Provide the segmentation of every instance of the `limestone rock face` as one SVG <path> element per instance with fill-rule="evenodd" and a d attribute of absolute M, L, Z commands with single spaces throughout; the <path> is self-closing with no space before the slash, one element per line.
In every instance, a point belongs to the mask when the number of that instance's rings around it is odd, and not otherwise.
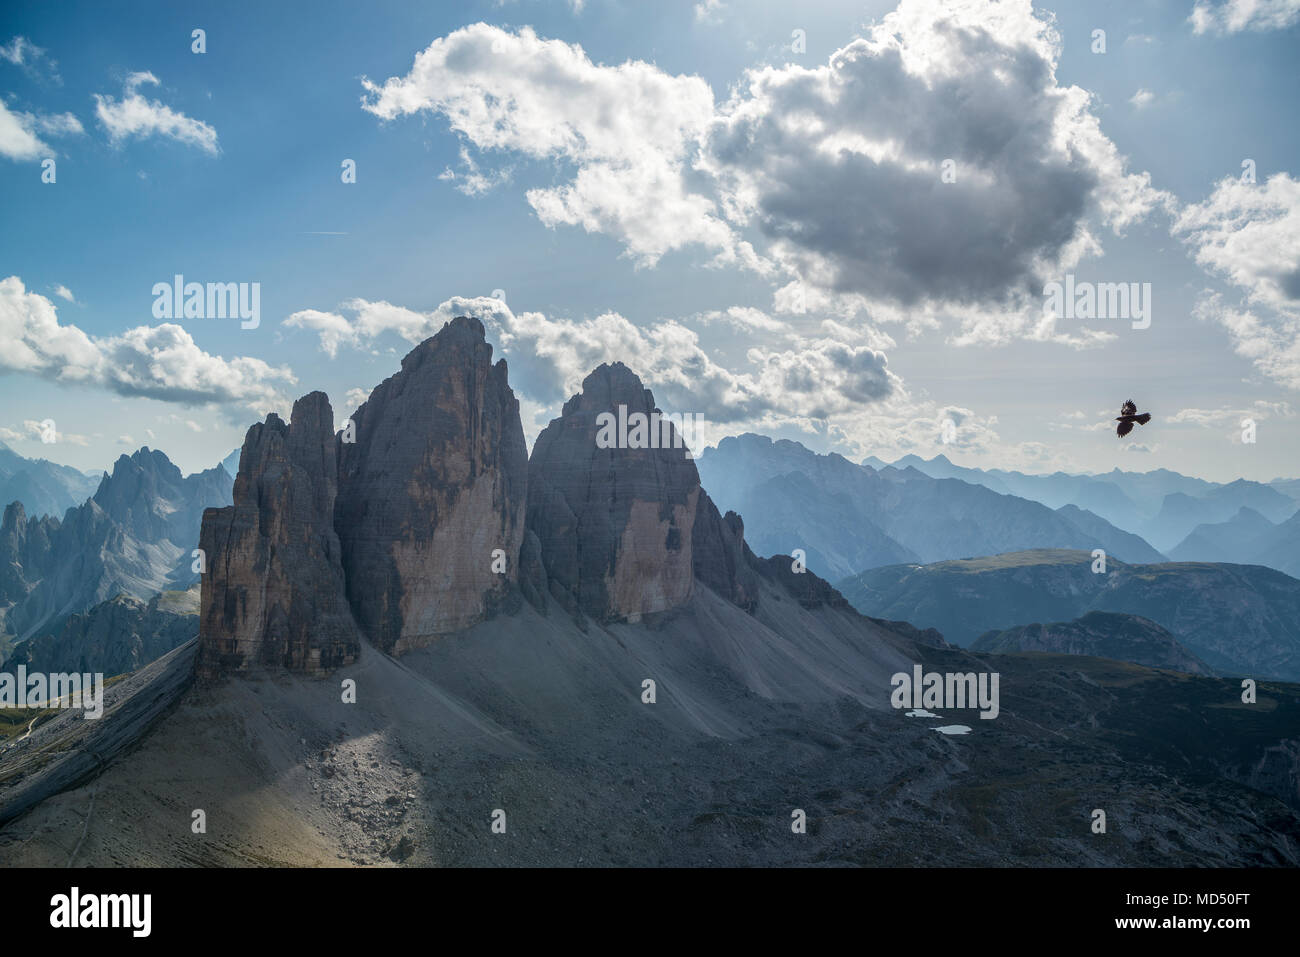
<path fill-rule="evenodd" d="M 296 401 L 288 426 L 275 413 L 249 429 L 244 443 L 231 506 L 204 511 L 200 544 L 206 555 L 207 571 L 202 577 L 198 674 L 205 678 L 260 667 L 282 667 L 299 673 L 322 674 L 356 659 L 360 638 L 346 601 L 339 540 L 333 529 L 337 469 L 332 410 L 325 394 L 316 391 Z"/>
<path fill-rule="evenodd" d="M 754 564 L 757 560 L 744 540 L 744 525 L 740 515 L 730 510 L 722 517 L 708 494 L 701 490 L 692 537 L 692 566 L 697 579 L 737 606 L 752 612 L 757 605 L 759 584 Z"/>
<path fill-rule="evenodd" d="M 0 524 L 0 604 L 14 603 L 22 599 L 44 572 L 43 566 L 50 550 L 49 540 L 52 532 L 57 532 L 59 520 L 51 517 L 27 519 L 23 503 L 16 501 L 5 507 Z"/>
<path fill-rule="evenodd" d="M 611 447 L 600 447 L 601 413 L 611 413 L 617 422 L 634 423 L 633 415 L 657 413 L 652 395 L 626 366 L 617 363 L 600 366 L 585 379 L 581 393 L 571 398 L 536 441 L 529 463 L 528 526 L 538 537 L 551 592 L 565 607 L 601 621 L 622 620 L 677 607 L 691 596 L 693 588 L 692 538 L 701 491 L 695 464 L 681 447 L 672 447 L 673 425 L 664 424 L 659 448 L 623 447 L 641 443 L 628 428 L 627 443 L 616 435 Z"/>
<path fill-rule="evenodd" d="M 381 649 L 395 654 L 481 621 L 516 581 L 525 525 L 527 454 L 517 400 L 508 384 L 505 360 L 493 364 L 481 322 L 461 316 L 408 353 L 399 372 L 378 386 L 352 417 L 352 437 L 346 427 L 338 438 L 339 492 L 333 519 L 342 545 L 348 599 L 363 633 Z"/>

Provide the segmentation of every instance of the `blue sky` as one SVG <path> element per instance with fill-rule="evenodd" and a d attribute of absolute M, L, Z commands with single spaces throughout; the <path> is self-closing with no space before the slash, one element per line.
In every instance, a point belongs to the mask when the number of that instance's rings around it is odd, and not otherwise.
<path fill-rule="evenodd" d="M 457 311 L 478 313 L 509 361 L 529 440 L 599 361 L 625 360 L 671 411 L 704 413 L 709 439 L 752 429 L 858 458 L 941 453 L 962 464 L 1045 471 L 1171 468 L 1220 480 L 1299 475 L 1300 145 L 1293 105 L 1300 100 L 1300 4 L 1086 3 L 622 3 L 518 2 L 479 4 L 238 4 L 199 13 L 172 4 L 8 3 L 0 15 L 0 334 L 0 438 L 19 451 L 92 470 L 145 443 L 192 471 L 222 459 L 259 415 L 315 388 L 329 392 L 340 421 L 413 345 Z M 1127 319 L 1040 321 L 1043 283 L 1069 274 L 1082 281 L 1151 283 L 1151 328 L 1134 330 Z M 228 319 L 155 319 L 153 286 L 180 273 L 193 282 L 259 282 L 262 320 L 254 330 Z M 1120 443 L 1107 422 L 1130 395 L 1155 421 Z M 60 440 L 45 445 L 33 423 L 55 420 Z M 935 164 L 952 156 L 958 181 L 942 184 Z M 1256 442 L 1241 442 L 1242 419 L 1256 420 Z M 206 30 L 206 53 L 191 52 L 193 29 Z M 1254 160 L 1256 183 L 1240 183 L 1243 159 Z M 356 161 L 356 183 L 340 181 L 345 159 Z M 55 159 L 56 182 L 41 182 L 44 159 Z"/>

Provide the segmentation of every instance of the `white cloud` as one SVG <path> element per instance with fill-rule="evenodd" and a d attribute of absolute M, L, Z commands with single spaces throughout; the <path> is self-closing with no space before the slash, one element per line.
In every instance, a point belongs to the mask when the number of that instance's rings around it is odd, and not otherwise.
<path fill-rule="evenodd" d="M 427 314 L 388 303 L 352 299 L 340 305 L 341 314 L 307 310 L 293 313 L 283 325 L 315 331 L 324 350 L 334 355 L 342 343 L 363 348 L 385 333 L 395 333 L 412 344 L 425 340 L 456 315 L 479 317 L 509 362 L 512 387 L 544 408 L 552 408 L 579 389 L 588 372 L 604 362 L 622 361 L 639 374 L 667 409 L 698 412 L 720 423 L 767 418 L 783 421 L 826 416 L 856 410 L 887 397 L 900 385 L 882 351 L 829 337 L 801 339 L 792 348 L 754 347 L 747 353 L 748 369 L 734 371 L 717 364 L 700 346 L 696 332 L 679 322 L 667 319 L 645 329 L 612 311 L 590 319 L 551 319 L 537 312 L 515 313 L 500 299 L 454 297 Z"/>
<path fill-rule="evenodd" d="M 84 130 L 79 120 L 72 113 L 56 114 L 36 114 L 28 112 L 11 112 L 0 99 L 0 154 L 16 161 L 26 161 L 50 156 L 54 152 L 38 135 L 60 136 L 83 134 Z"/>
<path fill-rule="evenodd" d="M 1223 407 L 1215 409 L 1185 408 L 1169 418 L 1168 422 L 1181 424 L 1185 423 L 1207 428 L 1220 428 L 1225 426 L 1238 427 L 1243 419 L 1250 418 L 1261 421 L 1273 418 L 1291 418 L 1295 414 L 1287 401 L 1275 402 L 1264 400 L 1256 400 L 1250 407 L 1244 408 Z"/>
<path fill-rule="evenodd" d="M 1100 247 L 1094 224 L 1120 232 L 1172 199 L 1151 187 L 1147 174 L 1130 174 L 1113 143 L 1102 133 L 1086 90 L 1058 85 L 1054 74 L 1061 40 L 1026 0 L 994 2 L 906 0 L 863 37 L 836 51 L 826 65 L 808 69 L 795 65 L 752 69 L 721 110 L 699 165 L 716 175 L 728 220 L 758 227 L 772 242 L 766 253 L 808 287 L 880 312 L 892 309 L 955 319 L 964 327 L 961 341 L 1002 341 L 1013 335 L 1053 339 L 1059 333 L 1041 324 L 1041 284 Z M 955 182 L 942 181 L 949 159 Z"/>
<path fill-rule="evenodd" d="M 1208 33 L 1227 34 L 1248 30 L 1261 31 L 1286 28 L 1300 21 L 1300 0 L 1226 0 L 1220 3 L 1209 0 L 1197 0 L 1189 19 L 1195 33 L 1200 34 Z"/>
<path fill-rule="evenodd" d="M 981 414 L 967 407 L 912 396 L 903 390 L 872 409 L 870 415 L 859 415 L 833 419 L 825 434 L 826 439 L 850 459 L 859 461 L 873 454 L 889 462 L 911 453 L 928 459 L 940 454 L 968 465 L 1011 469 L 1074 468 L 1071 445 L 1057 447 L 1038 442 L 1005 442 L 998 433 L 998 416 Z M 944 426 L 951 421 L 951 432 Z"/>
<path fill-rule="evenodd" d="M 715 23 L 720 21 L 725 8 L 724 0 L 702 0 L 696 4 L 693 11 L 695 21 L 705 23 Z"/>
<path fill-rule="evenodd" d="M 503 168 L 494 172 L 482 172 L 477 162 L 467 149 L 462 146 L 459 152 L 462 169 L 460 174 L 448 166 L 438 177 L 439 180 L 453 182 L 456 189 L 468 196 L 476 196 L 486 192 L 498 185 L 508 182 L 512 173 L 510 168 Z"/>
<path fill-rule="evenodd" d="M 1237 354 L 1249 359 L 1263 374 L 1289 388 L 1300 390 L 1300 318 L 1293 313 L 1268 311 L 1232 306 L 1218 293 L 1207 293 L 1200 298 L 1193 309 L 1194 316 L 1200 320 L 1217 322 L 1227 330 Z"/>
<path fill-rule="evenodd" d="M 76 433 L 67 433 L 59 430 L 53 420 L 24 420 L 19 428 L 0 427 L 0 439 L 7 442 L 24 441 L 39 442 L 44 445 L 56 444 L 61 442 L 81 446 L 89 446 L 90 437 Z"/>
<path fill-rule="evenodd" d="M 1205 201 L 1185 207 L 1172 230 L 1188 244 L 1197 263 L 1242 291 L 1242 301 L 1234 303 L 1214 291 L 1203 294 L 1194 310 L 1198 318 L 1215 321 L 1227 328 L 1238 354 L 1250 359 L 1263 373 L 1290 388 L 1300 389 L 1300 181 L 1280 172 L 1261 185 L 1224 178 Z"/>
<path fill-rule="evenodd" d="M 1248 301 L 1274 308 L 1300 308 L 1300 181 L 1285 173 L 1277 173 L 1264 184 L 1246 183 L 1231 177 L 1221 180 L 1206 201 L 1185 207 L 1172 230 L 1189 244 L 1199 265 L 1222 276 L 1247 292 Z"/>
<path fill-rule="evenodd" d="M 26 121 L 27 114 L 15 114 L 8 109 L 0 99 L 0 154 L 14 161 L 25 161 L 37 159 L 50 155 L 52 151 L 32 130 Z"/>
<path fill-rule="evenodd" d="M 60 325 L 55 305 L 45 297 L 26 290 L 19 276 L 0 279 L 0 339 L 6 343 L 0 354 L 0 372 L 23 373 L 70 385 L 78 384 L 107 389 L 123 396 L 150 398 L 192 405 L 210 403 L 235 405 L 253 410 L 260 414 L 287 404 L 276 383 L 292 385 L 297 382 L 288 367 L 273 367 L 259 359 L 242 356 L 226 359 L 202 351 L 185 328 L 169 322 L 155 327 L 140 326 L 111 337 L 90 336 L 74 325 Z"/>
<path fill-rule="evenodd" d="M 66 286 L 60 284 L 55 286 L 54 293 L 59 297 L 67 301 L 75 304 L 76 302 L 74 295 Z"/>
<path fill-rule="evenodd" d="M 284 320 L 283 325 L 292 328 L 308 329 L 317 333 L 320 341 L 321 348 L 332 358 L 336 357 L 341 344 L 355 344 L 358 340 L 353 325 L 349 320 L 338 314 L 309 309 L 295 312 Z"/>
<path fill-rule="evenodd" d="M 1130 172 L 1115 145 L 1102 133 L 1087 90 L 1059 85 L 1054 72 L 1062 43 L 1048 19 L 1037 17 L 1029 0 L 903 0 L 899 8 L 819 66 L 767 66 L 748 70 L 723 104 L 699 76 L 673 76 L 648 63 L 596 64 L 578 46 L 480 24 L 457 30 L 418 53 L 411 71 L 378 84 L 365 80 L 364 108 L 385 120 L 424 111 L 440 114 L 479 156 L 464 175 L 483 178 L 482 157 L 494 153 L 556 162 L 567 183 L 528 191 L 527 200 L 546 225 L 570 224 L 611 235 L 642 265 L 653 265 L 668 251 L 695 246 L 713 253 L 713 264 L 740 264 L 780 283 L 775 309 L 794 281 L 846 320 L 865 310 L 879 322 L 898 315 L 911 324 L 957 323 L 959 344 L 1030 338 L 1084 347 L 1114 338 L 1106 331 L 1061 328 L 1042 318 L 1041 287 L 1087 255 L 1101 252 L 1098 226 L 1118 233 L 1173 202 L 1169 194 L 1152 188 L 1148 174 Z M 942 182 L 943 163 L 954 160 L 957 182 Z"/>
<path fill-rule="evenodd" d="M 696 318 L 701 324 L 724 323 L 744 332 L 784 332 L 787 328 L 787 324 L 773 318 L 757 308 L 740 306 L 732 306 L 724 310 L 715 310 L 699 314 Z"/>
<path fill-rule="evenodd" d="M 15 36 L 6 44 L 0 45 L 0 58 L 23 69 L 32 79 L 47 80 L 57 85 L 63 83 L 57 71 L 57 62 L 48 57 L 46 50 L 36 46 L 25 36 Z"/>
<path fill-rule="evenodd" d="M 756 346 L 747 352 L 745 365 L 735 369 L 718 364 L 701 347 L 695 332 L 678 321 L 663 321 L 644 329 L 612 311 L 590 319 L 554 319 L 533 311 L 516 314 L 499 298 L 451 298 L 429 312 L 358 299 L 345 301 L 336 313 L 303 310 L 293 325 L 316 333 L 325 349 L 374 347 L 379 337 L 391 333 L 412 344 L 425 340 L 456 315 L 472 315 L 483 321 L 490 339 L 509 362 L 511 384 L 519 400 L 529 442 L 579 387 L 587 374 L 602 362 L 622 361 L 638 374 L 666 412 L 700 412 L 706 417 L 700 432 L 704 445 L 746 430 L 771 434 L 783 429 L 820 437 L 858 460 L 873 453 L 892 459 L 908 453 L 961 455 L 989 466 L 1030 469 L 1075 468 L 1070 446 L 1052 447 L 1036 442 L 1003 443 L 997 432 L 998 419 L 963 406 L 912 397 L 887 366 L 883 352 L 861 344 L 878 335 L 829 320 L 820 322 L 820 335 L 789 337 L 789 347 Z M 368 390 L 353 389 L 346 396 L 352 408 L 368 397 Z M 947 419 L 956 426 L 949 443 L 943 441 Z M 719 310 L 715 321 L 724 321 L 731 310 Z"/>
<path fill-rule="evenodd" d="M 1148 89 L 1142 88 L 1137 91 L 1129 101 L 1136 109 L 1142 109 L 1150 105 L 1155 100 L 1155 94 Z"/>
<path fill-rule="evenodd" d="M 77 135 L 84 134 L 84 129 L 79 119 L 69 111 L 61 114 L 22 114 L 25 125 L 30 129 L 35 129 L 50 136 Z"/>
<path fill-rule="evenodd" d="M 144 139 L 156 135 L 198 148 L 212 155 L 219 154 L 218 137 L 214 127 L 172 109 L 158 100 L 150 100 L 139 93 L 141 85 L 159 85 L 159 79 L 148 71 L 129 74 L 125 82 L 122 99 L 117 100 L 110 96 L 95 94 L 97 117 L 108 133 L 112 142 L 117 145 L 132 137 Z"/>
<path fill-rule="evenodd" d="M 651 64 L 632 60 L 617 66 L 594 65 L 579 45 L 539 38 L 529 27 L 513 33 L 481 23 L 457 30 L 418 53 L 410 73 L 376 84 L 364 79 L 363 107 L 386 121 L 425 110 L 445 115 L 451 127 L 480 151 L 511 151 L 538 160 L 558 160 L 575 168 L 574 179 L 557 187 L 529 189 L 526 198 L 543 223 L 573 225 L 616 236 L 639 263 L 652 266 L 667 252 L 697 244 L 732 258 L 742 254 L 729 227 L 719 219 L 713 201 L 687 184 L 686 175 L 694 143 L 714 118 L 713 93 L 700 77 L 668 75 Z"/>

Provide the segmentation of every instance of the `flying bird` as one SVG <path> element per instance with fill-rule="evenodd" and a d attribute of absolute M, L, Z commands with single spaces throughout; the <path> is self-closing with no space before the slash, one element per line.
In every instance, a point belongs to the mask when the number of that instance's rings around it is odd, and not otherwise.
<path fill-rule="evenodd" d="M 1123 404 L 1120 415 L 1115 419 L 1119 424 L 1117 428 L 1117 436 L 1121 438 L 1130 433 L 1134 427 L 1134 423 L 1144 425 L 1150 421 L 1151 417 L 1149 413 L 1138 414 L 1136 404 L 1130 399 Z"/>

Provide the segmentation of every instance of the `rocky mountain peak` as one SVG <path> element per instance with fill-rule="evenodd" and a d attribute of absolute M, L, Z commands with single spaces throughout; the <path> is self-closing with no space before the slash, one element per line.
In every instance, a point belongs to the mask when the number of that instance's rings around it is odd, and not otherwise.
<path fill-rule="evenodd" d="M 232 506 L 204 511 L 200 543 L 208 568 L 202 579 L 198 672 L 202 678 L 262 666 L 277 666 L 305 673 L 324 673 L 354 660 L 359 652 L 359 635 L 346 601 L 339 541 L 333 527 L 337 469 L 332 410 L 324 393 L 314 392 L 296 401 L 289 426 L 274 413 L 249 429 L 242 450 Z"/>
<path fill-rule="evenodd" d="M 696 465 L 676 440 L 676 427 L 658 418 L 652 394 L 625 365 L 614 363 L 600 366 L 584 379 L 582 391 L 566 401 L 561 415 L 539 435 L 529 461 L 528 526 L 538 537 L 552 594 L 565 606 L 602 621 L 628 619 L 677 607 L 691 596 L 694 582 L 692 540 L 701 491 Z"/>
<path fill-rule="evenodd" d="M 362 631 L 381 648 L 396 652 L 480 621 L 517 581 L 519 552 L 523 539 L 528 458 L 517 401 L 508 383 L 505 360 L 494 363 L 481 321 L 459 316 L 414 349 L 402 360 L 401 371 L 377 386 L 338 439 L 339 490 L 334 519 L 342 544 L 349 600 Z"/>

